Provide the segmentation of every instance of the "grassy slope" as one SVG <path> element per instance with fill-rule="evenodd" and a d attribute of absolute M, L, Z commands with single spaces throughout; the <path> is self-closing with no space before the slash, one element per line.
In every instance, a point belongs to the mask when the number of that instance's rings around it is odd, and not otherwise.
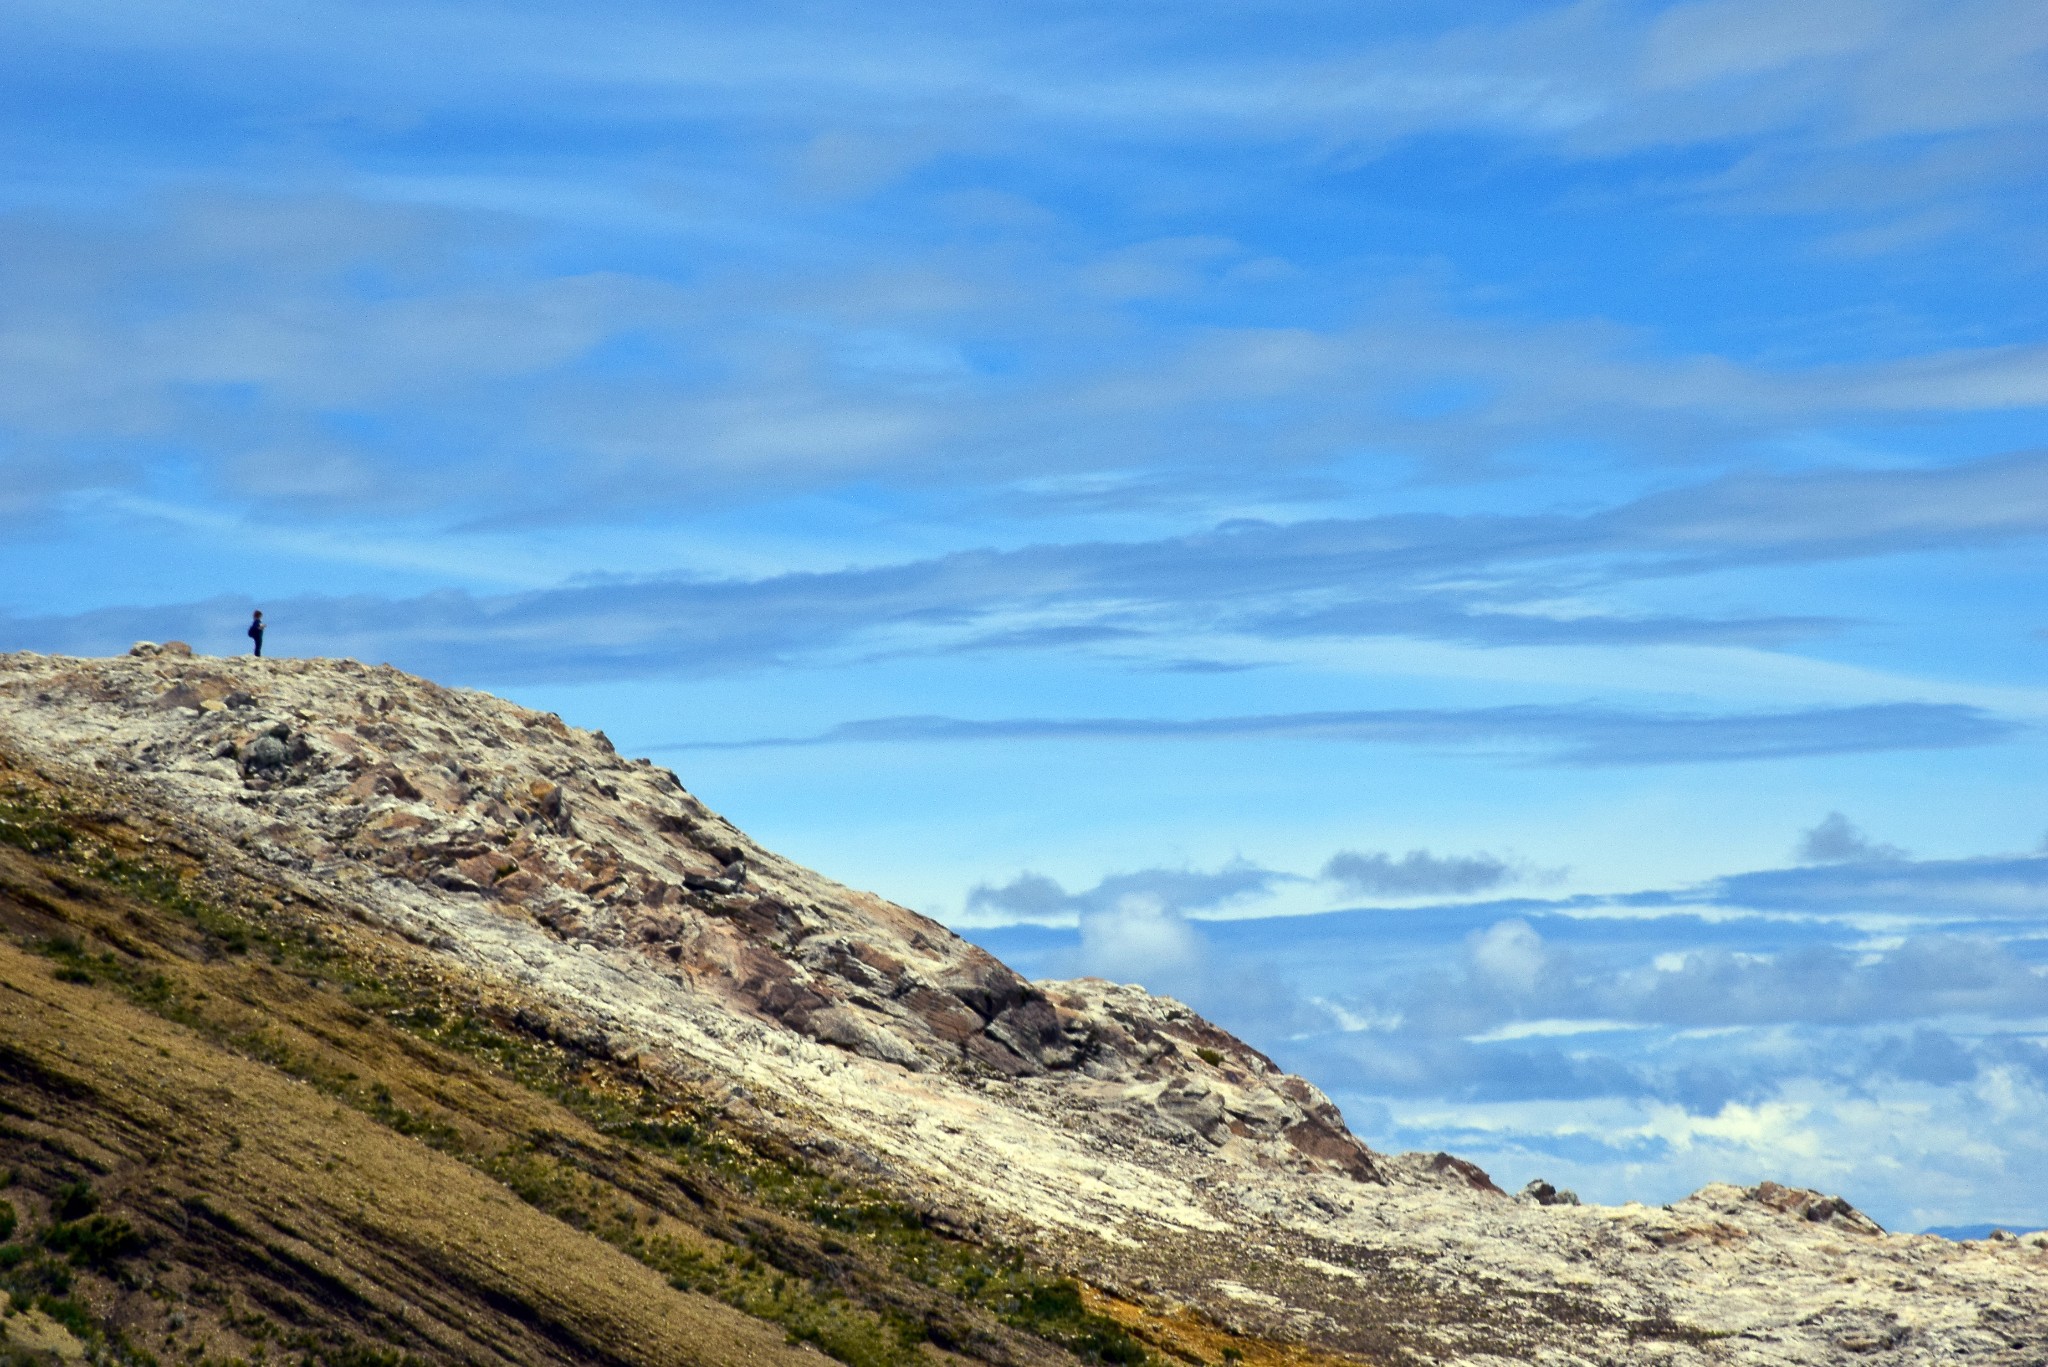
<path fill-rule="evenodd" d="M 715 1110 L 623 1067 L 522 1033 L 508 1003 L 442 977 L 388 945 L 242 886 L 235 903 L 207 899 L 132 803 L 107 816 L 105 792 L 64 791 L 0 756 L 0 1146 L 16 1180 L 5 1192 L 21 1226 L 0 1250 L 0 1283 L 27 1312 L 7 1319 L 10 1342 L 83 1346 L 106 1359 L 317 1361 L 352 1367 L 424 1361 L 762 1363 L 799 1359 L 798 1340 L 862 1367 L 969 1358 L 1001 1363 L 1311 1361 L 1295 1350 L 1167 1320 L 1089 1292 L 1016 1254 L 941 1233 L 888 1194 L 848 1185 L 725 1123 Z"/>
<path fill-rule="evenodd" d="M 656 1271 L 524 1204 L 482 1174 L 213 1041 L 83 985 L 60 982 L 12 946 L 0 946 L 0 1020 L 9 1107 L 19 1111 L 8 1128 L 25 1188 L 43 1193 L 42 1206 L 76 1172 L 122 1215 L 99 1214 L 120 1244 L 116 1217 L 156 1247 L 97 1260 L 126 1275 L 106 1280 L 115 1319 L 140 1343 L 161 1338 L 160 1354 L 191 1343 L 238 1356 L 297 1331 L 308 1348 L 345 1349 L 355 1336 L 438 1357 L 723 1364 L 798 1360 L 778 1331 L 704 1296 L 674 1291 Z M 170 1331 L 170 1312 L 186 1307 L 184 1333 Z"/>

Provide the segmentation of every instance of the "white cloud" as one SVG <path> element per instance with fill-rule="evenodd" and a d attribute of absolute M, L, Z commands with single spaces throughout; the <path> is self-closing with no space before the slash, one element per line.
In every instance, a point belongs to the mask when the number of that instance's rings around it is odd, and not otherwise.
<path fill-rule="evenodd" d="M 1467 951 L 1476 974 L 1487 984 L 1517 995 L 1527 995 L 1535 989 L 1545 969 L 1547 957 L 1541 937 L 1525 920 L 1512 919 L 1500 922 L 1473 936 L 1467 941 Z"/>
<path fill-rule="evenodd" d="M 1598 1019 L 1545 1018 L 1545 1019 L 1514 1021 L 1465 1037 L 1467 1043 L 1480 1044 L 1495 1043 L 1525 1039 L 1566 1038 L 1583 1035 L 1646 1029 L 1638 1022 Z"/>
<path fill-rule="evenodd" d="M 1081 963 L 1093 974 L 1121 981 L 1141 981 L 1161 991 L 1171 991 L 1202 969 L 1204 956 L 1201 940 L 1183 915 L 1156 895 L 1134 893 L 1119 898 L 1111 905 L 1083 910 L 1079 917 Z"/>

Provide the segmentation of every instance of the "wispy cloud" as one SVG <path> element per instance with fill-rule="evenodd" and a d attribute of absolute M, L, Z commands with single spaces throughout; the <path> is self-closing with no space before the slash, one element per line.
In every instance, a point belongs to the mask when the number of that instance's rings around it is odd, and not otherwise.
<path fill-rule="evenodd" d="M 1713 885 L 1716 900 L 1758 910 L 1833 915 L 1857 912 L 1875 916 L 1924 920 L 1981 921 L 2024 920 L 2048 916 L 2048 856 L 2037 855 L 1910 861 L 1888 846 L 1877 857 L 1798 868 L 1729 875 Z"/>
<path fill-rule="evenodd" d="M 1054 923 L 1084 911 L 1108 909 L 1134 897 L 1154 900 L 1180 911 L 1209 911 L 1240 901 L 1262 897 L 1281 885 L 1307 881 L 1298 875 L 1272 870 L 1238 859 L 1212 871 L 1183 868 L 1151 868 L 1108 875 L 1092 887 L 1071 893 L 1047 876 L 1026 872 L 1001 885 L 979 884 L 969 890 L 965 904 L 969 915 Z"/>
<path fill-rule="evenodd" d="M 1487 855 L 1435 855 L 1426 850 L 1412 850 L 1398 859 L 1389 854 L 1341 851 L 1329 858 L 1320 876 L 1339 885 L 1350 896 L 1367 897 L 1466 896 L 1500 887 L 1517 880 L 1522 872 L 1509 862 Z"/>
<path fill-rule="evenodd" d="M 601 520 L 860 489 L 1045 513 L 1044 480 L 1079 481 L 1152 506 L 1210 508 L 1293 502 L 1362 449 L 1463 478 L 1497 470 L 1552 442 L 1577 442 L 1659 463 L 1724 465 L 1732 448 L 1850 420 L 1881 425 L 2048 406 L 2043 348 L 2027 343 L 1927 347 L 1881 359 L 1772 364 L 1682 347 L 1599 318 L 1484 317 L 1386 282 L 1375 305 L 1279 325 L 1245 317 L 1238 270 L 1263 260 L 1252 247 L 1207 236 L 1112 244 L 1069 224 L 1027 244 L 939 245 L 919 231 L 868 260 L 817 265 L 831 228 L 800 215 L 773 263 L 707 240 L 703 270 L 560 269 L 530 225 L 512 228 L 501 215 L 346 197 L 183 194 L 115 227 L 86 218 L 0 217 L 0 287 L 14 303 L 0 329 L 0 429 L 17 512 L 46 511 L 66 491 L 141 491 L 169 465 L 215 497 L 297 519 L 435 516 L 449 523 Z M 1170 327 L 1147 313 L 1136 279 L 1185 281 L 1201 325 Z M 1719 625 L 1724 635 L 1796 636 L 1817 625 L 1795 618 Z M 1648 619 L 1609 628 L 1645 640 L 1689 627 Z M 1736 482 L 1713 491 L 1725 515 L 1763 487 Z M 1920 523 L 1910 504 L 1893 504 L 1897 538 Z M 1640 530 L 1684 522 L 1649 503 Z M 1784 525 L 1762 504 L 1755 537 Z"/>
<path fill-rule="evenodd" d="M 1582 515 L 1417 515 L 1226 524 L 1209 531 L 1146 541 L 1097 541 L 958 552 L 905 563 L 743 580 L 643 579 L 492 596 L 450 590 L 410 599 L 305 597 L 262 605 L 278 619 L 278 641 L 301 653 L 366 654 L 464 680 L 591 677 L 668 672 L 710 674 L 843 658 L 850 651 L 920 653 L 1112 649 L 1163 640 L 1182 659 L 1191 633 L 1269 642 L 1400 636 L 1485 646 L 1693 644 L 1769 648 L 1840 624 L 1819 617 L 1710 617 L 1629 611 L 1631 588 L 1703 569 L 1900 553 L 2048 534 L 2048 457 L 2028 453 L 1933 471 L 1892 471 L 1719 481 Z M 101 652 L 140 636 L 234 641 L 230 618 L 246 613 L 245 601 L 221 601 L 0 621 L 0 640 L 34 648 Z M 1928 745 L 1991 737 L 1997 724 L 1958 711 L 1903 706 L 1862 719 Z M 1735 720 L 1666 718 L 1657 731 L 1668 738 L 1691 724 L 1729 750 L 1742 747 Z M 1577 723 L 1537 711 L 1495 718 L 1496 730 L 1561 734 Z M 1766 751 L 1793 752 L 1797 718 L 1770 720 L 1756 742 Z M 1246 718 L 1200 724 L 1232 731 L 1303 729 L 1313 722 Z M 1332 726 L 1427 729 L 1425 715 L 1331 721 Z M 1828 751 L 1854 714 L 1813 722 L 1813 753 Z M 1141 732 L 1148 723 L 1071 723 Z"/>
<path fill-rule="evenodd" d="M 828 7 L 766 18 L 711 9 L 613 14 L 606 23 L 570 22 L 541 8 L 514 12 L 453 3 L 390 15 L 372 42 L 346 6 L 309 3 L 265 22 L 208 25 L 203 8 L 112 5 L 90 14 L 51 4 L 19 5 L 21 23 L 38 37 L 89 43 L 116 62 L 193 79 L 192 68 L 228 61 L 249 75 L 238 105 L 259 110 L 311 90 L 338 112 L 329 118 L 393 137 L 368 116 L 373 107 L 502 126 L 521 117 L 521 100 L 545 101 L 577 135 L 625 137 L 687 109 L 742 134 L 789 127 L 837 130 L 808 159 L 893 167 L 904 154 L 876 152 L 873 143 L 998 148 L 1026 130 L 1058 138 L 1114 135 L 1138 144 L 1193 137 L 1265 144 L 1314 137 L 1374 143 L 1451 132 L 1527 140 L 1578 157 L 1757 140 L 1852 149 L 1909 137 L 1931 138 L 2034 127 L 2042 115 L 2037 57 L 2048 37 L 2023 0 L 1880 0 L 1845 15 L 1828 4 L 1709 0 L 1685 5 L 1528 5 L 1495 22 L 1464 20 L 1392 37 L 1356 10 L 1297 8 L 1278 26 L 1268 10 L 1202 4 L 1179 11 L 1184 27 L 1162 30 L 1149 7 L 1097 18 L 1086 44 L 1015 13 L 908 5 L 889 21 Z"/>
<path fill-rule="evenodd" d="M 736 749 L 849 744 L 924 744 L 964 742 L 1298 740 L 1420 746 L 1485 747 L 1522 753 L 1539 762 L 1579 767 L 1729 762 L 1902 749 L 1936 749 L 1996 743 L 2017 734 L 2020 726 L 1975 708 L 1951 704 L 1900 703 L 1719 716 L 1660 714 L 1591 707 L 1517 707 L 1320 712 L 1189 719 L 1100 718 L 971 720 L 936 716 L 904 716 L 843 723 L 815 736 L 683 743 L 658 748 Z"/>

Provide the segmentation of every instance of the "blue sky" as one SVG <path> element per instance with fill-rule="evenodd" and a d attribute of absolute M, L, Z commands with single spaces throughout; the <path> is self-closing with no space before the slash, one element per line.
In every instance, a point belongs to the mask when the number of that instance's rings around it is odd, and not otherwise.
<path fill-rule="evenodd" d="M 1036 972 L 1103 971 L 1183 993 L 1324 1084 L 1374 1143 L 1447 1146 L 1602 1197 L 1665 1200 L 1716 1175 L 1826 1184 L 1894 1224 L 2048 1220 L 2048 921 L 2041 570 L 2048 559 L 2048 14 L 2036 3 L 1351 4 L 634 6 L 20 1 L 0 26 L 0 647 L 111 653 L 144 636 L 227 652 L 262 605 L 275 653 L 360 655 L 551 707 L 665 763 L 771 845 L 970 930 Z"/>

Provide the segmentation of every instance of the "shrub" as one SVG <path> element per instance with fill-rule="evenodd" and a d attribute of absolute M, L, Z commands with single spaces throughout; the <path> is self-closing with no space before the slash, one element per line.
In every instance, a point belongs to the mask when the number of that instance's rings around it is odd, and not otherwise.
<path fill-rule="evenodd" d="M 123 1218 L 96 1214 L 82 1221 L 55 1225 L 43 1237 L 43 1242 L 51 1251 L 65 1254 L 74 1265 L 108 1269 L 119 1259 L 141 1251 L 147 1245 L 144 1237 Z"/>
<path fill-rule="evenodd" d="M 54 1219 L 60 1222 L 78 1220 L 95 1212 L 99 1205 L 99 1197 L 85 1181 L 74 1181 L 60 1186 L 52 1196 L 52 1214 Z"/>
<path fill-rule="evenodd" d="M 74 841 L 71 832 L 56 823 L 43 819 L 33 811 L 0 806 L 0 841 L 37 855 L 61 853 L 69 849 Z"/>

